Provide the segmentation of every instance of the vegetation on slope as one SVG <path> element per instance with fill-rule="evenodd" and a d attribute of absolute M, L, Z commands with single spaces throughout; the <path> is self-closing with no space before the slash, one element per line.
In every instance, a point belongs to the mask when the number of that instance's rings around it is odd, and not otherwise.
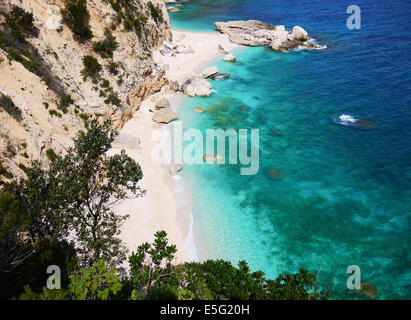
<path fill-rule="evenodd" d="M 7 96 L 2 93 L 0 93 L 0 108 L 7 112 L 9 115 L 18 121 L 20 121 L 22 118 L 22 113 L 20 109 L 15 105 L 11 98 Z"/>
<path fill-rule="evenodd" d="M 93 35 L 91 30 L 89 26 L 89 22 L 90 16 L 87 7 L 87 0 L 65 0 L 65 8 L 61 10 L 63 21 L 70 29 L 73 33 L 76 40 L 80 42 L 85 42 L 91 39 Z"/>
<path fill-rule="evenodd" d="M 38 36 L 38 30 L 33 24 L 33 15 L 16 6 L 14 6 L 10 12 L 0 12 L 0 15 L 3 15 L 5 21 L 0 27 L 0 48 L 7 52 L 10 59 L 19 62 L 28 70 L 41 78 L 47 85 L 51 89 L 62 99 L 66 94 L 65 90 L 61 83 L 60 79 L 52 73 L 50 66 L 45 62 L 35 47 L 32 46 L 28 40 L 29 38 Z"/>

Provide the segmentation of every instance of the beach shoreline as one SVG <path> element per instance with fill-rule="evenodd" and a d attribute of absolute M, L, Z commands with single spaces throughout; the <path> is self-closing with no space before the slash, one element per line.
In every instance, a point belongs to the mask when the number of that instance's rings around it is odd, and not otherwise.
<path fill-rule="evenodd" d="M 159 96 L 168 98 L 172 108 L 178 110 L 184 98 L 183 93 L 168 92 L 165 87 L 161 92 L 147 98 L 131 119 L 123 126 L 108 155 L 115 154 L 125 150 L 127 154 L 139 163 L 143 172 L 143 178 L 139 186 L 147 192 L 142 198 L 125 200 L 114 209 L 120 214 L 129 214 L 129 218 L 122 227 L 120 238 L 124 242 L 130 253 L 143 243 L 153 241 L 155 232 L 162 230 L 167 231 L 169 243 L 177 246 L 176 263 L 199 260 L 197 249 L 194 243 L 195 236 L 193 231 L 192 198 L 187 184 L 181 176 L 177 174 L 172 175 L 170 165 L 153 162 L 152 155 L 157 152 L 164 154 L 166 149 L 165 142 L 169 134 L 168 125 L 158 124 L 152 121 L 154 105 Z M 197 32 L 172 29 L 174 39 L 191 47 L 193 52 L 164 56 L 157 50 L 153 55 L 155 61 L 166 69 L 166 75 L 169 80 L 176 81 L 188 74 L 198 74 L 214 60 L 225 55 L 218 50 L 219 45 L 231 48 L 237 47 L 229 41 L 227 36 L 216 32 Z"/>

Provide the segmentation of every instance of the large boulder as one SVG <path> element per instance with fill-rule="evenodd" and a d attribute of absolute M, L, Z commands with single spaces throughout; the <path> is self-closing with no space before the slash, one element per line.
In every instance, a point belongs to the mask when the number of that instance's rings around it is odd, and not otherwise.
<path fill-rule="evenodd" d="M 230 53 L 226 55 L 223 60 L 226 62 L 236 62 L 237 60 L 237 58 L 232 54 Z"/>
<path fill-rule="evenodd" d="M 212 85 L 207 81 L 203 78 L 193 74 L 187 74 L 177 81 L 173 83 L 173 87 L 176 91 L 180 91 L 190 96 L 210 96 L 212 93 Z"/>
<path fill-rule="evenodd" d="M 155 109 L 159 109 L 166 108 L 170 106 L 170 104 L 167 98 L 164 97 L 162 98 L 156 102 Z"/>
<path fill-rule="evenodd" d="M 184 93 L 188 95 L 193 97 L 196 96 L 210 96 L 212 93 L 212 86 L 209 82 L 202 78 L 198 77 L 196 77 L 191 80 L 189 84 L 186 85 L 184 89 Z"/>
<path fill-rule="evenodd" d="M 178 118 L 179 114 L 170 107 L 166 107 L 168 108 L 164 108 L 156 112 L 153 117 L 153 121 L 157 122 L 158 123 L 169 123 L 177 118 Z"/>
<path fill-rule="evenodd" d="M 205 79 L 220 72 L 219 68 L 215 66 L 211 66 L 213 67 L 206 68 L 201 74 L 201 76 Z"/>
<path fill-rule="evenodd" d="M 294 38 L 293 40 L 302 41 L 307 41 L 308 39 L 308 32 L 303 29 L 303 28 L 299 26 L 295 26 L 292 30 L 292 34 Z"/>

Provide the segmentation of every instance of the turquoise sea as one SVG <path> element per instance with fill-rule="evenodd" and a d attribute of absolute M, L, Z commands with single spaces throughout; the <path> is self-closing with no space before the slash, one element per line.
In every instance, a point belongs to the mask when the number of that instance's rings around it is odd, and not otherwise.
<path fill-rule="evenodd" d="M 411 255 L 410 251 L 411 185 L 411 2 L 407 0 L 379 1 L 363 0 L 355 2 L 362 10 L 362 27 L 359 31 L 346 28 L 347 8 L 352 1 L 272 0 L 208 0 L 190 0 L 183 3 L 182 12 L 170 14 L 173 28 L 212 32 L 214 22 L 238 19 L 257 19 L 277 25 L 284 24 L 288 30 L 295 25 L 303 26 L 319 44 L 327 45 L 327 49 L 278 53 L 262 48 L 247 48 L 234 52 L 240 60 L 236 64 L 222 63 L 221 58 L 209 63 L 232 75 L 228 80 L 212 81 L 216 92 L 208 98 L 186 98 L 179 111 L 184 128 L 260 129 L 260 172 L 253 176 L 240 176 L 238 166 L 185 165 L 182 173 L 192 191 L 195 241 L 200 258 L 224 258 L 236 263 L 240 260 L 247 260 L 253 270 L 261 269 L 272 278 L 282 272 L 295 272 L 301 267 L 320 274 L 319 281 L 322 288 L 329 287 L 336 299 L 358 299 L 346 287 L 347 267 L 354 264 L 360 266 L 362 280 L 374 283 L 381 299 L 411 299 Z M 370 121 L 378 126 L 369 129 L 344 125 L 338 119 L 343 114 Z M 209 108 L 205 115 L 191 111 L 194 106 Z M 275 180 L 266 173 L 271 169 L 277 170 Z"/>

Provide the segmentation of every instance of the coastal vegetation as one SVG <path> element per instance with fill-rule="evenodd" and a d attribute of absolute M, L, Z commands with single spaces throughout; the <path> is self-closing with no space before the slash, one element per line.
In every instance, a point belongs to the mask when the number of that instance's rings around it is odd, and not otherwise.
<path fill-rule="evenodd" d="M 173 264 L 177 247 L 168 243 L 166 231 L 156 232 L 154 242 L 141 244 L 128 258 L 129 273 L 124 270 L 124 263 L 127 259 L 127 249 L 119 238 L 120 228 L 128 216 L 116 213 L 112 209 L 115 204 L 127 198 L 144 196 L 145 191 L 138 186 L 143 176 L 140 166 L 123 151 L 111 157 L 106 155 L 116 135 L 109 120 L 102 124 L 92 119 L 88 124 L 88 132 L 79 132 L 74 144 L 64 155 L 58 155 L 51 149 L 46 150 L 49 163 L 32 162 L 30 167 L 24 166 L 25 177 L 2 185 L 0 196 L 0 258 L 1 298 L 40 299 L 86 299 L 97 300 L 120 299 L 326 299 L 330 295 L 316 288 L 316 276 L 303 269 L 294 274 L 283 274 L 273 280 L 267 279 L 261 271 L 252 272 L 245 261 L 241 261 L 237 267 L 223 260 L 177 264 Z M 61 290 L 46 289 L 47 269 L 52 264 L 61 268 Z"/>

